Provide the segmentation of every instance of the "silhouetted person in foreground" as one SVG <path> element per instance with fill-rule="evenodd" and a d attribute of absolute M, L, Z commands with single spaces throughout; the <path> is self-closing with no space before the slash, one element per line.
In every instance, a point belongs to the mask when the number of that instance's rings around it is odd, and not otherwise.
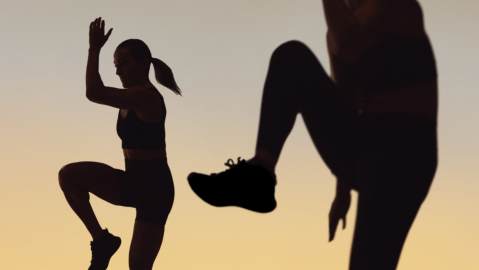
<path fill-rule="evenodd" d="M 255 155 L 247 161 L 239 159 L 236 164 L 230 160 L 225 164 L 231 168 L 223 172 L 209 175 L 193 173 L 188 176 L 189 183 L 196 194 L 206 202 L 215 206 L 237 206 L 259 212 L 269 212 L 276 208 L 274 193 L 276 179 L 274 171 L 283 145 L 293 126 L 297 115 L 301 115 L 317 150 L 337 180 L 336 196 L 332 204 L 329 216 L 330 242 L 334 237 L 337 225 L 342 219 L 344 228 L 350 203 L 350 194 L 353 189 L 358 192 L 358 207 L 349 269 L 358 270 L 387 270 L 396 268 L 405 239 L 419 209 L 427 194 L 436 170 L 437 162 L 436 120 L 437 116 L 437 73 L 432 49 L 424 28 L 422 10 L 416 0 L 367 0 L 359 1 L 323 0 L 328 28 L 327 40 L 332 70 L 332 79 L 327 75 L 321 64 L 307 46 L 297 41 L 286 42 L 277 48 L 272 55 L 264 89 Z"/>
<path fill-rule="evenodd" d="M 164 227 L 174 199 L 174 186 L 167 160 L 165 145 L 165 125 L 166 109 L 163 98 L 148 77 L 150 65 L 153 64 L 157 81 L 177 94 L 181 94 L 169 67 L 159 59 L 152 57 L 149 49 L 143 41 L 136 39 L 130 39 L 123 42 L 117 47 L 114 56 L 116 71 L 125 89 L 116 89 L 104 85 L 99 74 L 99 57 L 101 49 L 110 36 L 112 28 L 104 35 L 105 23 L 100 17 L 90 23 L 90 46 L 86 74 L 86 96 L 90 101 L 120 109 L 117 124 L 117 132 L 122 141 L 122 146 L 125 159 L 125 171 L 116 169 L 104 164 L 95 162 L 79 162 L 66 165 L 59 172 L 60 185 L 69 204 L 82 221 L 92 236 L 91 248 L 92 252 L 91 270 L 106 269 L 111 257 L 120 246 L 121 240 L 101 227 L 93 211 L 89 201 L 89 192 L 115 205 L 136 207 L 136 217 L 129 255 L 130 269 L 141 270 L 151 269 L 161 246 L 164 233 Z"/>

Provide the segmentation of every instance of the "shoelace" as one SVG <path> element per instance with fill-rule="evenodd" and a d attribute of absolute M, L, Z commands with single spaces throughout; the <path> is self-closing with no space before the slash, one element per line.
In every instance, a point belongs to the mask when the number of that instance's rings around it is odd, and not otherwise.
<path fill-rule="evenodd" d="M 227 170 L 217 173 L 212 173 L 211 176 L 223 175 L 223 174 L 231 172 L 232 169 L 238 168 L 238 166 L 245 164 L 246 164 L 246 161 L 240 157 L 239 158 L 238 156 L 236 164 L 232 158 L 230 158 L 223 164 L 229 168 Z"/>
<path fill-rule="evenodd" d="M 237 157 L 237 161 L 238 162 L 234 163 L 234 160 L 231 158 L 228 159 L 226 163 L 223 164 L 228 167 L 230 169 L 231 169 L 245 163 L 246 161 L 240 157 Z"/>

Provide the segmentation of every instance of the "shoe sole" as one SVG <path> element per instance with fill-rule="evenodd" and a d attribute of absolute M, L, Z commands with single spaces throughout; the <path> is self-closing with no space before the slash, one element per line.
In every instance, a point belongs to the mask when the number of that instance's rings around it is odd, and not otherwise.
<path fill-rule="evenodd" d="M 210 198 L 215 196 L 213 195 L 206 195 L 197 188 L 198 185 L 194 183 L 195 181 L 190 177 L 191 173 L 188 177 L 188 182 L 190 187 L 197 196 L 205 202 L 213 206 L 218 207 L 227 207 L 231 206 L 243 208 L 254 212 L 261 213 L 269 213 L 273 211 L 277 206 L 276 200 L 274 198 L 274 188 L 267 188 L 267 190 L 262 192 L 257 192 L 257 196 L 254 196 L 254 203 L 251 203 L 251 196 L 248 196 L 249 201 L 242 201 L 240 200 L 231 202 L 227 202 L 223 200 L 217 200 Z M 273 199 L 267 200 L 261 199 L 264 197 L 270 197 Z M 266 193 L 267 194 L 273 194 L 266 196 L 259 196 Z M 231 197 L 236 197 L 234 193 Z"/>

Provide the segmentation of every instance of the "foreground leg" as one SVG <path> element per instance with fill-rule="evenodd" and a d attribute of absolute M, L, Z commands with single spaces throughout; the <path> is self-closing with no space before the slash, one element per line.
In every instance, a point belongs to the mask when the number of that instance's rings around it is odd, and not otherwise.
<path fill-rule="evenodd" d="M 396 269 L 405 240 L 423 202 L 427 195 L 434 176 L 437 164 L 437 154 L 435 128 L 433 123 L 416 120 L 414 116 L 395 118 L 390 116 L 364 120 L 364 132 L 361 156 L 359 160 L 361 183 L 358 200 L 358 206 L 355 231 L 351 253 L 350 270 L 357 270 L 368 269 L 373 270 L 392 270 Z"/>
<path fill-rule="evenodd" d="M 365 269 L 376 270 L 392 270 L 396 269 L 403 246 L 410 228 L 418 212 L 421 202 L 414 202 L 407 199 L 389 195 L 373 196 L 359 194 L 357 216 L 353 244 L 350 261 L 350 270 L 361 270 Z"/>
<path fill-rule="evenodd" d="M 303 43 L 296 41 L 290 41 L 277 48 L 273 54 L 264 88 L 255 156 L 252 160 L 257 161 L 273 172 L 284 144 L 294 125 L 297 114 L 301 114 L 303 118 L 308 131 L 318 151 L 330 169 L 336 174 L 342 157 L 347 155 L 346 134 L 351 135 L 349 130 L 352 110 L 350 105 L 346 102 L 344 93 L 337 89 L 312 51 Z"/>
<path fill-rule="evenodd" d="M 219 174 L 206 175 L 195 173 L 190 174 L 188 178 L 190 185 L 195 193 L 206 202 L 215 206 L 237 206 L 258 212 L 270 212 L 277 206 L 274 197 L 274 188 L 276 181 L 274 174 L 274 169 L 285 141 L 294 125 L 297 114 L 301 113 L 318 150 L 330 168 L 336 167 L 333 158 L 342 152 L 336 147 L 344 144 L 333 143 L 336 138 L 346 135 L 335 128 L 347 124 L 335 115 L 344 110 L 344 106 L 338 100 L 339 96 L 333 84 L 312 52 L 303 44 L 297 41 L 290 41 L 277 48 L 272 56 L 264 88 L 257 144 L 255 156 L 249 161 L 239 160 L 237 165 L 232 162 L 225 164 L 231 168 Z"/>

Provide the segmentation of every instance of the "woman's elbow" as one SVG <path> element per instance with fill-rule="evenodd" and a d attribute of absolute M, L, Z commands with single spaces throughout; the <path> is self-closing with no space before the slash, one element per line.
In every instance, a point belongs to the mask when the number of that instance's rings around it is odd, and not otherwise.
<path fill-rule="evenodd" d="M 98 89 L 92 89 L 87 87 L 86 94 L 86 98 L 90 101 L 94 102 L 98 102 L 99 101 L 100 97 L 98 93 L 99 92 Z"/>

